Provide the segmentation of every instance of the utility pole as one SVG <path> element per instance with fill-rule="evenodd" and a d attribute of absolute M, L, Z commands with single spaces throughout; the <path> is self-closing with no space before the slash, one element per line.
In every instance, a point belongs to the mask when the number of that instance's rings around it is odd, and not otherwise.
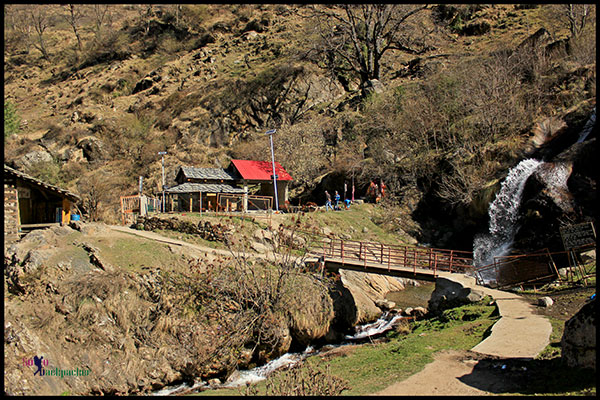
<path fill-rule="evenodd" d="M 157 154 L 162 156 L 162 211 L 164 214 L 165 210 L 165 183 L 164 164 L 164 155 L 168 154 L 167 153 L 166 151 L 162 152 L 157 152 L 159 153 Z"/>
<path fill-rule="evenodd" d="M 266 134 L 268 134 L 270 138 L 270 143 L 272 159 L 273 179 L 274 193 L 276 210 L 276 214 L 278 211 L 278 200 L 277 183 L 276 185 L 277 178 L 275 170 L 274 152 L 273 147 L 273 135 L 276 131 L 276 129 L 271 129 L 266 132 Z"/>

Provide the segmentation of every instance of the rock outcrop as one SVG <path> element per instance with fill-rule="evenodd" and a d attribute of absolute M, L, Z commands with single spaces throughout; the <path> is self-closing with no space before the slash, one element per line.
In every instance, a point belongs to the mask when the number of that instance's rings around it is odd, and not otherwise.
<path fill-rule="evenodd" d="M 383 299 L 388 292 L 404 290 L 407 284 L 419 285 L 416 281 L 408 279 L 392 277 L 356 271 L 340 270 L 340 274 L 343 284 L 347 291 L 347 295 L 352 297 L 345 300 L 357 310 L 353 313 L 346 313 L 349 323 L 353 326 L 370 322 L 375 320 L 380 317 L 382 310 L 376 303 L 379 300 Z"/>
<path fill-rule="evenodd" d="M 428 309 L 430 313 L 435 314 L 439 313 L 444 310 L 479 301 L 483 299 L 485 295 L 482 291 L 464 286 L 456 282 L 449 279 L 439 277 L 436 280 L 436 285 L 434 290 L 428 303 Z"/>
<path fill-rule="evenodd" d="M 562 359 L 569 367 L 576 368 L 587 368 L 596 369 L 596 359 L 597 355 L 596 348 L 596 298 L 586 304 L 571 318 L 566 322 L 561 344 L 562 351 L 561 355 Z"/>

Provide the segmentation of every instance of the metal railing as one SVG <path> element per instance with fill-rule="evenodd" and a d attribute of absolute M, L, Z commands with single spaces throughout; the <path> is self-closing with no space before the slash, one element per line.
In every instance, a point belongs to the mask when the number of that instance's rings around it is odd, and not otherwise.
<path fill-rule="evenodd" d="M 563 265 L 566 262 L 569 266 L 568 273 L 579 273 L 585 281 L 586 274 L 576 262 L 572 265 L 570 260 L 575 260 L 577 252 L 596 247 L 594 246 L 583 246 L 583 247 L 567 251 L 557 252 L 551 252 L 546 248 L 527 254 L 514 255 L 494 257 L 494 262 L 474 269 L 476 279 L 478 284 L 484 284 L 496 288 L 502 288 L 521 285 L 541 283 L 555 279 L 557 279 L 562 282 L 555 259 L 561 259 Z"/>

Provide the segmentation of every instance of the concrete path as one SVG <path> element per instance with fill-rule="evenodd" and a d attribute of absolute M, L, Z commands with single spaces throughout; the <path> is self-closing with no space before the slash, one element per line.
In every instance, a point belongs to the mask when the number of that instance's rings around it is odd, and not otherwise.
<path fill-rule="evenodd" d="M 475 279 L 462 274 L 440 273 L 440 276 L 454 281 L 468 287 L 481 291 L 490 296 L 496 301 L 501 318 L 493 325 L 490 336 L 476 346 L 471 350 L 479 353 L 508 358 L 526 358 L 533 359 L 549 344 L 552 328 L 548 319 L 541 315 L 536 314 L 532 305 L 516 294 L 477 285 Z"/>

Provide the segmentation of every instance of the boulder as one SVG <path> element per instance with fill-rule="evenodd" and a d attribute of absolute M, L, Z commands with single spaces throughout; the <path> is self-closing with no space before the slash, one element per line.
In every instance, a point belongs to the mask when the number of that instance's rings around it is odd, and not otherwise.
<path fill-rule="evenodd" d="M 437 278 L 435 288 L 428 303 L 428 309 L 433 313 L 439 313 L 444 310 L 475 302 L 481 301 L 486 295 L 480 290 L 464 287 L 459 283 L 446 278 Z"/>
<path fill-rule="evenodd" d="M 566 322 L 563 335 L 561 341 L 561 346 L 562 350 L 561 355 L 563 361 L 571 368 L 589 368 L 596 369 L 596 298 L 586 304 L 571 318 Z"/>
<path fill-rule="evenodd" d="M 104 142 L 96 137 L 91 136 L 82 139 L 77 143 L 76 147 L 83 151 L 83 156 L 90 162 L 103 160 L 107 158 L 107 151 L 105 147 Z"/>
<path fill-rule="evenodd" d="M 396 307 L 396 303 L 385 299 L 377 299 L 375 302 L 376 306 L 380 308 L 383 311 L 389 311 L 395 308 Z"/>
<path fill-rule="evenodd" d="M 546 296 L 545 296 L 538 299 L 538 305 L 542 306 L 543 307 L 549 307 L 553 305 L 553 301 L 550 297 Z"/>
<path fill-rule="evenodd" d="M 53 162 L 53 158 L 51 154 L 43 149 L 39 151 L 32 151 L 27 153 L 20 158 L 15 161 L 16 168 L 22 170 L 26 170 L 35 165 L 39 163 L 48 163 Z"/>
<path fill-rule="evenodd" d="M 353 320 L 349 321 L 352 326 L 375 321 L 381 314 L 382 310 L 377 306 L 376 301 L 384 298 L 388 292 L 404 290 L 405 286 L 410 280 L 406 279 L 367 273 L 358 271 L 340 270 L 340 274 L 343 285 L 347 290 L 345 302 L 351 303 L 355 307 L 356 313 L 352 314 Z"/>

